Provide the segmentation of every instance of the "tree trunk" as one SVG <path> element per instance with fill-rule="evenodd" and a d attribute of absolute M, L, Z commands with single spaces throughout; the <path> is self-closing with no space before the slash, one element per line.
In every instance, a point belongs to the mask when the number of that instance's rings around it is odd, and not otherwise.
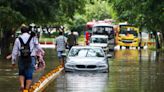
<path fill-rule="evenodd" d="M 1 53 L 3 57 L 4 57 L 10 53 L 11 53 L 10 48 L 10 44 L 12 40 L 11 38 L 12 32 L 10 31 L 4 31 L 3 33 L 3 37 L 1 43 Z"/>
<path fill-rule="evenodd" d="M 0 54 L 1 56 L 1 51 L 2 39 L 2 30 L 0 28 Z"/>
<path fill-rule="evenodd" d="M 1 54 L 1 47 L 2 41 L 0 37 L 0 39 L 0 56 Z"/>

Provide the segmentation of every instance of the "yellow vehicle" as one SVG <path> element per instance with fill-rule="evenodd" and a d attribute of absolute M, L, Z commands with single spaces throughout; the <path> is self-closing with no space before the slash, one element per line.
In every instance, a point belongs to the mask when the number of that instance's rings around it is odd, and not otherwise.
<path fill-rule="evenodd" d="M 138 47 L 140 43 L 139 33 L 139 29 L 131 25 L 125 24 L 119 24 L 118 31 L 117 29 L 116 36 L 116 42 L 118 46 L 119 44 L 120 48 L 123 46 L 127 47 L 125 48 L 134 47 Z"/>

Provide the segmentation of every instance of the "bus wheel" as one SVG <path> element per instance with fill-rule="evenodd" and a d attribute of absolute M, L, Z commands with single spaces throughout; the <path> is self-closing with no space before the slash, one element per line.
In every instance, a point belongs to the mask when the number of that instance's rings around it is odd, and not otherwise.
<path fill-rule="evenodd" d="M 143 49 L 143 46 L 141 46 L 140 49 Z"/>
<path fill-rule="evenodd" d="M 122 49 L 122 46 L 120 46 L 120 49 Z"/>

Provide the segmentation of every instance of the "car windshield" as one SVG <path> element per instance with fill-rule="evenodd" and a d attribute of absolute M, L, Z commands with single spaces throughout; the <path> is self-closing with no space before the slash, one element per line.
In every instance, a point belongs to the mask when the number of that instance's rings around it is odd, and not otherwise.
<path fill-rule="evenodd" d="M 68 56 L 71 57 L 104 57 L 105 56 L 103 50 L 98 48 L 72 48 L 70 51 Z"/>
<path fill-rule="evenodd" d="M 107 43 L 107 38 L 98 38 L 95 37 L 91 38 L 91 43 Z"/>

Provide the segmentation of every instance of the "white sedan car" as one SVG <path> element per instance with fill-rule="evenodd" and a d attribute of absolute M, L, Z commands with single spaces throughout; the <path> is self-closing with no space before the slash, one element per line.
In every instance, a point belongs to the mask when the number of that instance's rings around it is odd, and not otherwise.
<path fill-rule="evenodd" d="M 104 72 L 108 72 L 109 70 L 108 60 L 108 56 L 106 56 L 102 48 L 100 47 L 83 46 L 75 46 L 73 47 L 72 47 L 68 54 L 67 58 L 66 59 L 65 65 L 64 67 L 66 72 L 69 71 L 91 71 Z"/>

